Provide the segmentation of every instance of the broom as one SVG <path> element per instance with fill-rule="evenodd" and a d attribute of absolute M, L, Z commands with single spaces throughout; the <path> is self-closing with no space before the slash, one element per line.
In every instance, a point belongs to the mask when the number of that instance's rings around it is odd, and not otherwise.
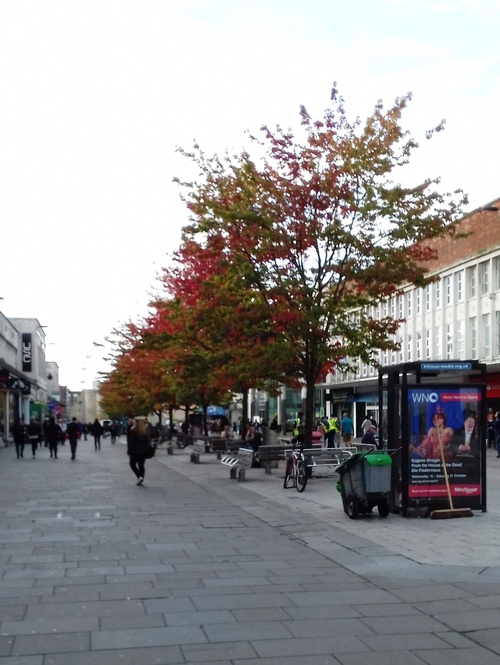
<path fill-rule="evenodd" d="M 439 519 L 463 517 L 472 517 L 473 515 L 471 508 L 454 508 L 446 465 L 440 428 L 436 426 L 436 430 L 438 434 L 438 438 L 441 461 L 444 475 L 447 492 L 449 503 L 449 509 L 440 509 L 431 511 L 430 515 L 431 519 Z"/>

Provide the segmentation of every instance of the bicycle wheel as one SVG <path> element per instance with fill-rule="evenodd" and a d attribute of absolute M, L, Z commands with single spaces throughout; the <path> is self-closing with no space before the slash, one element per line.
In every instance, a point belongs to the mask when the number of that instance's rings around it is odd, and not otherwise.
<path fill-rule="evenodd" d="M 297 469 L 296 488 L 298 492 L 303 492 L 307 484 L 307 468 L 304 460 L 298 460 L 296 467 Z"/>
<path fill-rule="evenodd" d="M 285 490 L 293 485 L 289 482 L 292 480 L 293 466 L 293 461 L 291 457 L 287 461 L 285 470 L 284 485 Z"/>

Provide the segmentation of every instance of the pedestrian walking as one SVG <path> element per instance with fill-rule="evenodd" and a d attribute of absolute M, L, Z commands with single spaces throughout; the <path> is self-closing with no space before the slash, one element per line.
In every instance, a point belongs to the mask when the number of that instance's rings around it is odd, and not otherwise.
<path fill-rule="evenodd" d="M 56 459 L 58 458 L 57 451 L 58 453 L 58 445 L 61 439 L 62 430 L 60 426 L 56 422 L 55 418 L 51 416 L 45 428 L 45 439 L 48 444 L 50 452 L 50 457 Z"/>
<path fill-rule="evenodd" d="M 24 423 L 18 418 L 16 418 L 12 427 L 12 434 L 14 441 L 16 449 L 17 458 L 24 458 L 24 448 L 26 440 L 27 434 L 26 427 Z"/>
<path fill-rule="evenodd" d="M 95 449 L 96 451 L 101 449 L 101 441 L 100 441 L 102 434 L 103 436 L 104 429 L 98 419 L 96 418 L 92 426 L 92 434 L 94 438 Z"/>
<path fill-rule="evenodd" d="M 347 412 L 343 412 L 343 417 L 340 424 L 341 428 L 342 437 L 345 444 L 348 445 L 350 444 L 354 431 L 354 427 L 352 419 L 349 417 Z"/>
<path fill-rule="evenodd" d="M 36 457 L 36 451 L 39 444 L 42 440 L 42 431 L 40 425 L 34 417 L 31 417 L 27 429 L 28 439 L 31 445 L 32 449 L 32 456 L 34 460 Z"/>
<path fill-rule="evenodd" d="M 129 421 L 130 425 L 127 435 L 127 453 L 129 456 L 129 465 L 138 480 L 137 485 L 142 485 L 145 477 L 145 462 L 150 444 L 146 420 L 142 418 L 134 418 Z"/>
<path fill-rule="evenodd" d="M 78 439 L 80 438 L 80 431 L 78 423 L 76 417 L 73 417 L 71 422 L 67 425 L 67 436 L 69 440 L 71 451 L 71 460 L 75 460 Z"/>

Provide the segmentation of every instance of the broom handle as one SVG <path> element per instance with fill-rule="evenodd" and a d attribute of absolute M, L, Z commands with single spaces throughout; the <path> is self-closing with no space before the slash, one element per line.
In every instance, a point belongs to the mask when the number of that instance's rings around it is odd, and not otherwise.
<path fill-rule="evenodd" d="M 441 459 L 445 480 L 446 486 L 449 502 L 450 509 L 454 510 L 452 498 L 446 466 L 443 447 L 441 435 L 439 426 L 436 429 L 438 436 L 439 447 L 440 451 Z"/>

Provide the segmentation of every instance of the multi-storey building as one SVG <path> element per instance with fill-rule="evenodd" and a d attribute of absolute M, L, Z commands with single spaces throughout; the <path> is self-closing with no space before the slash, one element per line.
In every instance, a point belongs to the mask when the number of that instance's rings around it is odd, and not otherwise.
<path fill-rule="evenodd" d="M 486 364 L 488 373 L 487 404 L 494 411 L 500 410 L 500 198 L 465 216 L 459 223 L 460 237 L 434 239 L 431 244 L 437 251 L 437 258 L 428 264 L 429 275 L 435 278 L 434 282 L 420 289 L 410 284 L 402 285 L 399 294 L 371 308 L 368 313 L 375 318 L 389 315 L 403 320 L 396 335 L 399 351 L 379 352 L 378 363 L 383 367 L 420 360 L 477 360 Z M 355 373 L 336 373 L 328 375 L 326 383 L 318 387 L 323 390 L 326 410 L 336 415 L 346 410 L 353 416 L 357 431 L 366 414 L 379 418 L 378 399 L 378 368 L 358 361 Z M 468 377 L 455 375 L 456 380 L 468 381 Z"/>

